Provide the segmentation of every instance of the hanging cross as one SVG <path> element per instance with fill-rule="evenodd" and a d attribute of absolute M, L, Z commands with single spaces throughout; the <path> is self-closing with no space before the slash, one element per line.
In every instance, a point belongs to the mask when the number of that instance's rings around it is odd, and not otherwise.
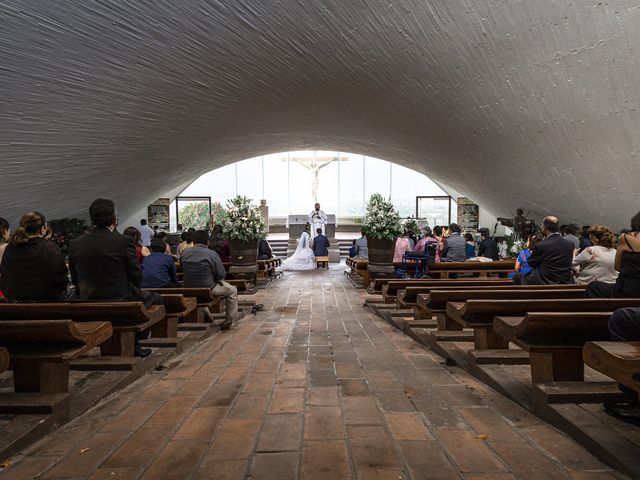
<path fill-rule="evenodd" d="M 336 161 L 348 161 L 348 158 L 334 157 L 307 157 L 305 158 L 290 158 L 290 160 L 310 170 L 312 175 L 311 184 L 312 195 L 315 202 L 318 202 L 317 193 L 319 182 L 319 174 L 321 169 Z"/>

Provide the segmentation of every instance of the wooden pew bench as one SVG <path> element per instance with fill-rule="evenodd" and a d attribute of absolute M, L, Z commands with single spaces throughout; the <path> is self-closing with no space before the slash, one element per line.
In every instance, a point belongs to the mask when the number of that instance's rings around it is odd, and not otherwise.
<path fill-rule="evenodd" d="M 191 288 L 182 287 L 178 288 L 163 288 L 145 289 L 162 295 L 169 294 L 180 294 L 188 298 L 196 298 L 197 308 L 188 315 L 182 317 L 181 320 L 186 323 L 204 323 L 208 318 L 205 312 L 205 309 L 211 312 L 215 312 L 219 313 L 223 311 L 223 298 L 218 296 L 214 296 L 210 288 Z"/>
<path fill-rule="evenodd" d="M 494 317 L 503 316 L 523 316 L 530 312 L 611 312 L 618 308 L 640 306 L 640 299 L 587 299 L 581 298 L 575 299 L 558 298 L 554 299 L 515 299 L 511 300 L 481 299 L 473 299 L 462 302 L 448 302 L 446 308 L 446 315 L 464 327 L 474 329 L 475 349 L 503 349 L 508 347 L 508 341 L 494 332 L 493 327 Z"/>
<path fill-rule="evenodd" d="M 347 264 L 350 268 L 352 273 L 362 278 L 362 288 L 367 289 L 369 285 L 370 281 L 369 273 L 368 268 L 368 259 L 352 258 L 347 258 Z"/>
<path fill-rule="evenodd" d="M 165 315 L 165 307 L 161 305 L 145 308 L 142 302 L 73 302 L 69 303 L 13 304 L 9 303 L 0 304 L 0 320 L 59 320 L 66 319 L 76 322 L 84 322 L 107 321 L 111 323 L 113 328 L 113 334 L 110 339 L 100 345 L 102 356 L 134 357 L 136 333 L 147 331 L 161 322 L 167 323 L 172 318 Z"/>
<path fill-rule="evenodd" d="M 45 320 L 4 320 L 0 321 L 0 345 L 10 352 L 15 392 L 35 392 L 51 394 L 58 393 L 67 393 L 69 388 L 69 362 L 74 359 L 109 340 L 113 332 L 110 322 L 89 322 L 77 323 L 67 319 Z"/>
<path fill-rule="evenodd" d="M 315 258 L 316 262 L 316 268 L 328 268 L 329 264 L 329 256 L 319 256 Z"/>
<path fill-rule="evenodd" d="M 7 349 L 3 347 L 0 347 L 0 373 L 4 372 L 9 366 L 10 357 L 9 353 Z"/>
<path fill-rule="evenodd" d="M 599 341 L 595 342 L 587 342 L 583 349 L 583 359 L 586 364 L 595 370 L 632 389 L 640 394 L 640 342 L 622 342 Z"/>
<path fill-rule="evenodd" d="M 529 353 L 532 383 L 541 383 L 559 381 L 584 381 L 584 364 L 582 354 L 583 347 L 589 340 L 605 340 L 609 338 L 608 321 L 611 311 L 599 312 L 595 311 L 579 312 L 530 312 L 523 316 L 495 317 L 493 327 L 495 332 L 504 339 L 514 343 Z"/>
<path fill-rule="evenodd" d="M 258 270 L 256 274 L 258 278 L 267 279 L 275 275 L 276 262 L 272 259 L 268 259 L 264 260 L 257 260 Z"/>
<path fill-rule="evenodd" d="M 459 262 L 440 262 L 430 265 L 428 274 L 432 277 L 449 278 L 451 274 L 472 274 L 484 278 L 494 275 L 503 278 L 507 278 L 508 274 L 513 272 L 515 268 L 515 260 L 502 260 L 493 262 L 477 262 L 473 261 Z"/>
<path fill-rule="evenodd" d="M 421 279 L 399 280 L 388 280 L 382 287 L 382 293 L 385 303 L 395 303 L 399 291 L 404 290 L 410 287 L 423 287 L 427 288 L 436 287 L 469 287 L 488 286 L 513 285 L 512 281 L 508 279 L 482 279 Z"/>

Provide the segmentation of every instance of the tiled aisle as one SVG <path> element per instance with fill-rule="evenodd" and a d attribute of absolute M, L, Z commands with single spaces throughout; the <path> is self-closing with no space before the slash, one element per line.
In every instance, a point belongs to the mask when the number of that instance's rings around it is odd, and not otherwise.
<path fill-rule="evenodd" d="M 215 336 L 189 352 L 167 370 L 149 375 L 15 458 L 12 465 L 0 472 L 0 478 L 23 479 L 85 478 L 96 479 L 310 479 L 453 479 L 568 478 L 591 479 L 620 478 L 577 444 L 459 370 L 443 366 L 440 358 L 362 309 L 363 291 L 354 290 L 338 269 L 289 274 L 257 295 L 266 310 L 243 321 L 228 333 Z"/>

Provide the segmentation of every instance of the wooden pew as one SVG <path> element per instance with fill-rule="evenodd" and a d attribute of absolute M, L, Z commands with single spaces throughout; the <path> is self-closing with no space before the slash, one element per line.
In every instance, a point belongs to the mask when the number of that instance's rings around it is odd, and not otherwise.
<path fill-rule="evenodd" d="M 579 285 L 575 284 L 567 285 L 515 285 L 511 283 L 505 284 L 486 285 L 482 284 L 478 286 L 472 285 L 466 286 L 466 282 L 464 286 L 458 286 L 452 282 L 450 287 L 446 286 L 442 287 L 412 286 L 398 292 L 396 298 L 399 308 L 411 308 L 418 307 L 418 296 L 429 294 L 433 289 L 442 290 L 473 290 L 477 291 L 496 290 L 505 290 L 514 291 L 521 290 L 525 291 L 530 290 L 538 290 L 551 288 L 555 290 L 575 290 L 584 291 L 587 285 Z"/>
<path fill-rule="evenodd" d="M 67 319 L 49 320 L 6 320 L 0 321 L 0 344 L 10 352 L 15 392 L 68 393 L 69 362 L 84 353 L 109 340 L 113 332 L 110 322 L 89 322 L 77 323 Z"/>
<path fill-rule="evenodd" d="M 316 257 L 316 268 L 328 268 L 329 264 L 329 256 L 320 256 Z"/>
<path fill-rule="evenodd" d="M 193 288 L 179 287 L 177 288 L 161 288 L 145 289 L 148 291 L 158 293 L 162 295 L 169 294 L 180 294 L 186 297 L 195 298 L 197 303 L 197 309 L 187 316 L 183 317 L 183 321 L 189 323 L 204 323 L 207 317 L 205 314 L 205 308 L 212 312 L 221 312 L 223 309 L 223 298 L 213 294 L 210 288 Z"/>
<path fill-rule="evenodd" d="M 599 341 L 595 342 L 587 342 L 583 349 L 583 359 L 586 364 L 595 370 L 606 375 L 619 383 L 624 385 L 640 394 L 640 342 L 622 342 Z"/>
<path fill-rule="evenodd" d="M 352 258 L 347 258 L 347 264 L 350 268 L 352 273 L 362 278 L 362 288 L 367 289 L 369 285 L 370 281 L 369 273 L 368 268 L 368 259 Z M 355 279 L 351 278 L 355 281 Z"/>
<path fill-rule="evenodd" d="M 473 274 L 485 278 L 494 275 L 501 277 L 506 277 L 515 270 L 515 260 L 510 259 L 508 260 L 502 260 L 491 262 L 479 262 L 475 261 L 457 262 L 440 262 L 430 265 L 429 270 L 429 275 L 433 277 L 438 276 L 441 278 L 449 278 L 452 273 L 467 274 Z"/>
<path fill-rule="evenodd" d="M 3 347 L 0 347 L 0 373 L 4 372 L 9 366 L 10 357 L 7 349 Z"/>
<path fill-rule="evenodd" d="M 153 347 L 175 347 L 178 343 L 178 324 L 183 322 L 195 312 L 197 307 L 197 300 L 192 297 L 186 297 L 181 294 L 161 294 L 166 315 L 166 321 L 160 322 L 151 327 L 151 339 L 141 341 L 142 346 Z"/>
<path fill-rule="evenodd" d="M 494 332 L 493 327 L 493 318 L 499 316 L 523 316 L 530 312 L 609 312 L 621 307 L 635 307 L 640 306 L 640 298 L 626 299 L 571 299 L 561 298 L 559 299 L 524 299 L 504 300 L 486 299 L 468 300 L 464 302 L 448 302 L 446 308 L 446 315 L 464 327 L 474 329 L 475 349 L 508 348 L 508 341 Z"/>
<path fill-rule="evenodd" d="M 560 381 L 584 381 L 584 364 L 582 356 L 582 348 L 589 340 L 605 340 L 609 338 L 608 321 L 611 311 L 600 312 L 596 311 L 579 312 L 530 312 L 523 316 L 495 317 L 493 324 L 494 331 L 506 340 L 514 343 L 529 353 L 532 382 L 537 383 Z"/>
<path fill-rule="evenodd" d="M 385 303 L 395 303 L 398 292 L 410 287 L 447 287 L 452 286 L 469 287 L 490 286 L 513 285 L 512 281 L 508 279 L 483 279 L 479 278 L 477 279 L 422 279 L 400 280 L 392 280 L 388 281 L 382 287 L 382 293 Z"/>
<path fill-rule="evenodd" d="M 142 302 L 73 302 L 69 303 L 14 304 L 8 303 L 0 304 L 0 320 L 57 320 L 66 319 L 76 322 L 85 322 L 106 321 L 111 322 L 113 329 L 113 334 L 110 339 L 100 345 L 102 356 L 134 357 L 136 333 L 149 330 L 160 322 L 167 322 L 170 317 L 165 316 L 165 307 L 161 305 L 145 308 Z"/>

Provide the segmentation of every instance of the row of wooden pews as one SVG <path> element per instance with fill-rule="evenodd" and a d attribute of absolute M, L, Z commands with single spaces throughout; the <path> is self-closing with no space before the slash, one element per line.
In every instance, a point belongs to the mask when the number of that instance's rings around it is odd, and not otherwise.
<path fill-rule="evenodd" d="M 435 263 L 429 266 L 429 276 L 433 279 L 448 279 L 455 275 L 485 279 L 496 277 L 507 280 L 508 275 L 514 272 L 515 264 L 514 260 L 509 259 L 492 262 L 478 262 L 474 261 L 460 262 L 443 262 Z M 371 281 L 368 269 L 368 260 L 359 258 L 347 258 L 346 265 L 350 268 L 344 272 L 356 287 L 369 289 L 371 285 Z M 415 266 L 415 262 L 408 262 L 405 264 L 397 262 L 393 265 L 397 269 L 406 267 L 406 273 L 410 274 L 413 270 Z"/>
<path fill-rule="evenodd" d="M 210 289 L 171 288 L 154 290 L 163 297 L 164 305 L 145 307 L 142 302 L 82 302 L 26 304 L 0 303 L 0 415 L 4 416 L 0 429 L 0 458 L 6 458 L 36 440 L 49 431 L 79 415 L 106 395 L 116 392 L 146 373 L 161 367 L 173 357 L 219 330 L 217 322 L 224 318 L 224 300 L 212 294 Z M 149 337 L 139 342 L 141 346 L 151 348 L 153 353 L 145 358 L 135 357 L 136 338 L 141 335 Z M 239 302 L 240 309 L 245 310 L 255 305 L 255 300 L 248 299 Z"/>
<path fill-rule="evenodd" d="M 628 434 L 628 425 L 619 426 L 601 411 L 601 402 L 622 400 L 616 381 L 640 391 L 640 342 L 630 343 L 609 342 L 608 319 L 614 310 L 624 307 L 640 307 L 640 299 L 583 299 L 584 285 L 517 286 L 497 280 L 451 280 L 422 279 L 406 280 L 377 279 L 371 285 L 367 302 L 373 311 L 393 325 L 443 356 L 448 364 L 457 365 L 505 395 L 568 433 L 605 461 L 627 473 L 639 474 L 640 470 L 640 433 Z"/>

